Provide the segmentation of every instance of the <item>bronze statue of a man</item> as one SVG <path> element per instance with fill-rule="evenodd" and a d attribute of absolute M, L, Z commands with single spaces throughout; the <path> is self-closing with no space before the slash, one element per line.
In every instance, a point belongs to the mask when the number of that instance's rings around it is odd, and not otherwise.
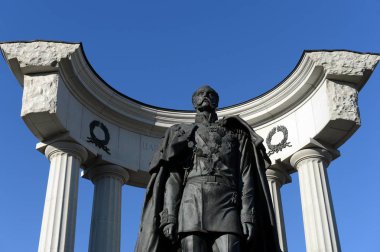
<path fill-rule="evenodd" d="M 219 100 L 217 92 L 209 86 L 204 86 L 194 92 L 192 100 L 196 113 L 195 124 L 177 124 L 168 129 L 159 149 L 155 154 L 150 165 L 151 180 L 148 184 L 138 240 L 136 245 L 135 252 L 183 251 L 188 252 L 238 252 L 242 251 L 273 252 L 280 252 L 275 227 L 273 209 L 264 169 L 271 164 L 262 143 L 263 139 L 255 133 L 247 123 L 238 117 L 231 117 L 218 120 L 216 110 Z"/>

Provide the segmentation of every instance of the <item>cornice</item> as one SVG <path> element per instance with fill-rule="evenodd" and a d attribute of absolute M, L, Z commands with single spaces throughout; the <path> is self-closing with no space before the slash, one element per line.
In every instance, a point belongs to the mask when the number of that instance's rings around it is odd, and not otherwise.
<path fill-rule="evenodd" d="M 92 67 L 86 57 L 83 47 L 80 43 L 72 43 L 45 41 L 31 41 L 29 42 L 18 42 L 0 43 L 2 54 L 23 88 L 23 96 L 22 117 L 29 128 L 42 143 L 37 146 L 40 151 L 46 150 L 48 156 L 62 149 L 56 148 L 54 142 L 71 141 L 81 144 L 89 157 L 83 164 L 87 168 L 93 159 L 100 156 L 105 164 L 113 164 L 128 169 L 129 178 L 128 185 L 145 186 L 149 178 L 147 163 L 158 140 L 167 128 L 174 124 L 194 122 L 195 111 L 176 110 L 149 105 L 129 97 L 116 90 L 101 78 Z M 291 146 L 271 156 L 272 161 L 280 160 L 267 172 L 270 179 L 280 179 L 282 184 L 290 181 L 289 176 L 280 176 L 280 172 L 293 172 L 289 164 L 291 156 L 293 161 L 300 155 L 309 158 L 320 157 L 321 153 L 310 155 L 301 149 L 320 148 L 329 150 L 333 159 L 340 154 L 329 149 L 336 149 L 348 139 L 360 125 L 357 101 L 358 92 L 367 81 L 380 59 L 380 54 L 354 52 L 342 50 L 331 51 L 321 50 L 317 51 L 304 51 L 293 71 L 280 83 L 264 94 L 242 103 L 217 110 L 219 117 L 238 115 L 252 126 L 260 135 L 269 137 L 272 128 L 285 125 L 290 133 L 286 137 L 286 141 L 291 141 Z M 94 120 L 104 121 L 115 142 L 110 142 L 108 147 L 113 150 L 111 156 L 86 141 L 90 133 L 87 126 Z M 331 148 L 326 148 L 321 144 L 309 143 L 310 137 Z M 134 156 L 125 155 L 127 148 Z"/>
<path fill-rule="evenodd" d="M 23 80 L 22 76 L 26 74 L 35 74 L 56 71 L 62 76 L 65 84 L 75 98 L 91 111 L 105 119 L 121 127 L 131 129 L 138 133 L 155 136 L 161 135 L 166 128 L 177 123 L 192 122 L 195 115 L 193 111 L 184 111 L 157 107 L 140 102 L 122 94 L 113 88 L 100 77 L 91 66 L 86 57 L 82 45 L 78 43 L 69 43 L 42 41 L 33 41 L 31 42 L 13 42 L 1 44 L 2 53 L 21 84 Z M 352 82 L 359 90 L 375 67 L 380 58 L 378 54 L 366 54 L 341 50 L 337 51 L 327 51 L 304 51 L 297 65 L 287 78 L 271 90 L 260 96 L 239 104 L 220 109 L 218 113 L 220 117 L 235 115 L 239 115 L 255 128 L 285 114 L 304 101 L 308 99 L 309 95 L 327 78 Z"/>
<path fill-rule="evenodd" d="M 155 133 L 161 134 L 168 127 L 177 123 L 191 123 L 194 119 L 195 113 L 192 111 L 184 111 L 155 107 L 132 99 L 121 94 L 112 88 L 101 79 L 92 68 L 87 61 L 82 48 L 73 54 L 70 61 L 62 61 L 61 74 L 69 81 L 65 81 L 73 93 L 77 94 L 77 98 L 83 102 L 89 103 L 87 107 L 94 108 L 93 111 L 101 111 L 109 117 L 108 119 L 116 123 L 121 126 L 126 125 L 132 120 L 134 125 L 141 125 L 147 124 L 151 126 L 151 134 L 155 135 Z M 239 115 L 253 126 L 256 127 L 287 111 L 299 103 L 316 87 L 323 75 L 322 69 L 313 66 L 313 61 L 308 57 L 303 56 L 295 70 L 292 73 L 281 85 L 267 93 L 259 97 L 240 104 L 220 109 L 218 113 L 220 117 L 235 115 Z M 100 109 L 99 104 L 104 104 Z M 64 66 L 67 64 L 72 64 L 69 66 Z M 89 99 L 90 96 L 95 99 Z M 119 119 L 128 119 L 122 121 Z"/>

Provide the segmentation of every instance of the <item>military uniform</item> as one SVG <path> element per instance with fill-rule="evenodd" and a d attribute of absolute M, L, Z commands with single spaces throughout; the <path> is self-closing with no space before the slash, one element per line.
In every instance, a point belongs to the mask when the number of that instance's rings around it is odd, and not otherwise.
<path fill-rule="evenodd" d="M 195 125 L 195 131 L 189 141 L 189 145 L 193 150 L 193 156 L 189 163 L 189 167 L 185 167 L 185 173 L 173 167 L 165 186 L 164 206 L 161 215 L 161 226 L 171 223 L 178 223 L 178 233 L 182 234 L 194 232 L 205 232 L 230 233 L 242 236 L 241 222 L 254 223 L 253 180 L 251 162 L 253 153 L 249 138 L 245 132 L 231 129 L 225 126 L 225 121 L 221 120 L 213 123 Z"/>
<path fill-rule="evenodd" d="M 201 252 L 205 251 L 274 252 L 279 252 L 275 221 L 269 190 L 265 174 L 265 169 L 270 163 L 262 143 L 263 139 L 255 133 L 249 125 L 238 117 L 231 117 L 218 121 L 213 120 L 209 123 L 199 122 L 196 117 L 196 123 L 174 125 L 168 129 L 161 143 L 150 164 L 151 179 L 147 187 L 140 227 L 139 235 L 134 252 L 163 252 L 194 251 Z M 242 222 L 253 223 L 255 232 L 252 240 L 248 241 L 246 237 L 242 238 Z M 178 231 L 180 240 L 173 242 L 164 233 L 168 224 L 174 224 Z M 256 212 L 259 218 L 255 219 Z"/>

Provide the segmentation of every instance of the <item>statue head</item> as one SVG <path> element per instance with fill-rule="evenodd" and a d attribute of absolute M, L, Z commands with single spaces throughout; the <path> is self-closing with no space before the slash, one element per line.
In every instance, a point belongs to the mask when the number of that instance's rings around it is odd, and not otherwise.
<path fill-rule="evenodd" d="M 214 89 L 207 85 L 206 85 L 199 88 L 193 93 L 192 97 L 192 101 L 194 108 L 198 111 L 205 111 L 214 112 L 218 106 L 219 100 L 219 96 L 217 92 Z"/>

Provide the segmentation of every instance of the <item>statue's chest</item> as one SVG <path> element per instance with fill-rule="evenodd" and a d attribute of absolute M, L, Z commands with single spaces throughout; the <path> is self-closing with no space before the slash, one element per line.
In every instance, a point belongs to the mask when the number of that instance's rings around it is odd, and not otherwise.
<path fill-rule="evenodd" d="M 200 156 L 207 157 L 225 155 L 232 152 L 236 149 L 237 143 L 237 138 L 235 134 L 231 131 L 225 127 L 218 124 L 212 124 L 210 125 L 200 125 L 195 133 L 195 141 L 197 150 L 197 154 Z"/>

